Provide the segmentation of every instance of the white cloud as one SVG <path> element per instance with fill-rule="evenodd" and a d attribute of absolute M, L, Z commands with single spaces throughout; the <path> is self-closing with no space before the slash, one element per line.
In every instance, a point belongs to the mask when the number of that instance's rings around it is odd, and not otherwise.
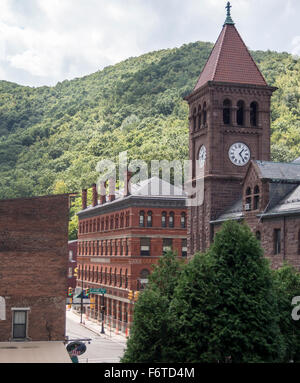
<path fill-rule="evenodd" d="M 221 29 L 226 13 L 225 8 L 226 0 L 145 0 L 1 0 L 0 29 L 0 79 L 20 82 L 26 85 L 53 85 L 58 81 L 81 76 L 97 71 L 107 65 L 116 63 L 131 56 L 136 56 L 157 49 L 170 48 L 198 40 L 214 42 Z M 285 7 L 280 0 L 232 0 L 232 16 L 246 43 L 253 49 L 266 49 L 299 51 L 299 44 L 297 39 L 292 43 L 293 36 L 298 34 L 298 20 L 297 13 L 300 9 L 299 0 L 287 0 Z"/>

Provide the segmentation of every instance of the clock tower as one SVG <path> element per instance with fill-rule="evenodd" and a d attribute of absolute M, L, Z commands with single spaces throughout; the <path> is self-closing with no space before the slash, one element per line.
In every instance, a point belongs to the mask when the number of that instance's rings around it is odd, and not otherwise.
<path fill-rule="evenodd" d="M 231 3 L 227 3 L 227 17 L 222 30 L 191 94 L 185 98 L 189 105 L 189 153 L 192 164 L 192 179 L 195 184 L 201 177 L 204 182 L 203 193 L 205 198 L 199 198 L 200 203 L 192 203 L 189 209 L 188 236 L 188 253 L 191 257 L 196 251 L 205 251 L 211 243 L 214 235 L 213 227 L 210 223 L 229 207 L 241 196 L 243 180 L 249 163 L 251 159 L 270 161 L 270 105 L 272 93 L 277 89 L 269 86 L 255 63 L 237 30 L 230 14 Z"/>

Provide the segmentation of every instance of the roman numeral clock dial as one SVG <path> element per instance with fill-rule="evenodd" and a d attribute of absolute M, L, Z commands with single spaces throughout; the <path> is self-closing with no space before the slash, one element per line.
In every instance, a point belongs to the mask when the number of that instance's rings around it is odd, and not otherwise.
<path fill-rule="evenodd" d="M 246 165 L 249 162 L 250 158 L 250 150 L 246 144 L 242 143 L 235 143 L 230 147 L 229 152 L 229 157 L 232 163 L 237 166 L 242 166 Z"/>

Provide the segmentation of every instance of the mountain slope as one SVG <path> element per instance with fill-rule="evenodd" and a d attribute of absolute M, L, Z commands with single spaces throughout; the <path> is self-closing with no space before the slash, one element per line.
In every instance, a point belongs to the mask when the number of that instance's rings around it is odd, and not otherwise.
<path fill-rule="evenodd" d="M 198 42 L 184 45 L 179 48 L 157 51 L 136 58 L 132 58 L 85 77 L 59 83 L 54 87 L 29 88 L 0 80 L 0 198 L 6 198 L 79 191 L 83 186 L 90 186 L 97 178 L 95 167 L 99 160 L 105 158 L 117 160 L 120 152 L 127 150 L 129 159 L 142 159 L 148 162 L 154 159 L 188 159 L 188 108 L 182 98 L 192 90 L 212 48 L 210 43 Z M 280 88 L 274 95 L 272 110 L 273 155 L 275 160 L 290 160 L 300 155 L 299 98 L 300 73 L 299 62 L 287 53 L 265 52 L 257 51 L 252 53 L 269 84 Z"/>

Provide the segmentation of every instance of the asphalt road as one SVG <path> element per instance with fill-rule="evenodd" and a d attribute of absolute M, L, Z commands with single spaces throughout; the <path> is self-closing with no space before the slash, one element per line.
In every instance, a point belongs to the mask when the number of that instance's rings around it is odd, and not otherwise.
<path fill-rule="evenodd" d="M 88 342 L 84 342 L 87 347 L 87 351 L 82 355 L 78 357 L 80 363 L 119 363 L 120 359 L 123 355 L 126 344 L 125 338 L 123 342 L 118 340 L 110 339 L 103 335 L 99 335 L 92 331 L 84 327 L 79 323 L 81 318 L 74 314 L 67 312 L 66 321 L 66 335 L 71 339 L 76 339 L 91 338 L 90 345 Z"/>

